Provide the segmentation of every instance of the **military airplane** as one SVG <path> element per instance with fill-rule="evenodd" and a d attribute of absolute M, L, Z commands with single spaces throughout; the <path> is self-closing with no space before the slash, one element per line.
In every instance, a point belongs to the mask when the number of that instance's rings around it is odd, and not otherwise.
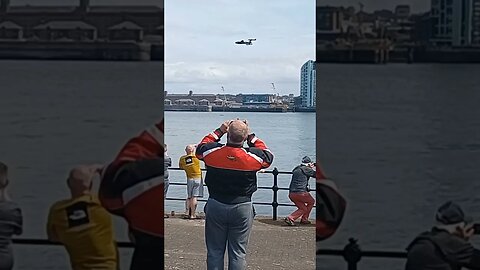
<path fill-rule="evenodd" d="M 235 44 L 240 44 L 249 45 L 253 45 L 252 41 L 256 41 L 256 39 L 248 39 L 248 41 L 240 40 L 242 41 L 236 41 Z"/>

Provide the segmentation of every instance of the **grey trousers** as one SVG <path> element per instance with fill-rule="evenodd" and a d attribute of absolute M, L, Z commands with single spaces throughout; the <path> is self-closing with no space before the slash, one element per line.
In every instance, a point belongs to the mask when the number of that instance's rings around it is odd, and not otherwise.
<path fill-rule="evenodd" d="M 251 202 L 230 205 L 221 203 L 211 198 L 209 198 L 205 207 L 206 220 L 205 227 L 205 234 L 207 250 L 207 270 L 224 270 L 224 257 L 226 247 L 228 247 L 228 270 L 246 270 L 246 254 L 248 242 L 253 222 L 254 215 L 253 210 L 253 206 Z"/>

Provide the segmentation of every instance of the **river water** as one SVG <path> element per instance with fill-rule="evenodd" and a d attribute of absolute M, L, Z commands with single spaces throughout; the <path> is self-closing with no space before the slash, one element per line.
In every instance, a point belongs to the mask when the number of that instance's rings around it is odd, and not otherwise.
<path fill-rule="evenodd" d="M 319 247 L 342 249 L 350 237 L 358 238 L 364 250 L 403 250 L 417 234 L 430 228 L 434 221 L 434 214 L 439 205 L 448 200 L 455 200 L 472 216 L 480 219 L 479 197 L 480 153 L 480 66 L 476 65 L 318 65 L 318 98 L 320 107 L 317 118 L 318 155 L 327 174 L 336 179 L 337 183 L 350 202 L 344 222 L 336 235 L 327 241 L 319 243 Z M 396 259 L 392 260 L 363 259 L 358 269 L 403 269 L 405 261 Z M 317 257 L 317 269 L 346 269 L 346 265 L 342 258 Z M 473 239 L 478 246 L 480 241 Z"/>
<path fill-rule="evenodd" d="M 259 138 L 263 139 L 274 155 L 274 162 L 268 170 L 272 170 L 276 167 L 280 171 L 290 171 L 301 162 L 302 156 L 309 155 L 313 161 L 316 155 L 315 148 L 315 113 L 252 113 L 244 112 L 240 113 L 226 112 L 165 112 L 165 142 L 168 146 L 168 153 L 172 159 L 173 167 L 178 167 L 178 159 L 185 154 L 184 149 L 187 144 L 198 144 L 205 135 L 219 127 L 221 123 L 227 120 L 239 118 L 248 120 L 250 128 Z M 271 190 L 259 189 L 253 196 L 253 202 L 272 202 L 273 194 Z M 186 187 L 171 185 L 166 198 L 186 198 Z M 258 185 L 264 187 L 271 187 L 273 183 L 273 176 L 269 174 L 258 174 Z M 170 171 L 170 182 L 186 183 L 185 173 L 181 171 Z M 167 211 L 175 210 L 183 212 L 185 207 L 183 202 L 167 201 L 166 206 Z M 272 216 L 272 206 L 255 206 L 257 214 Z M 278 186 L 288 188 L 290 180 L 290 175 L 279 175 Z M 279 203 L 291 203 L 288 198 L 288 191 L 280 190 L 278 197 Z M 279 216 L 286 216 L 296 208 L 288 207 L 279 207 L 278 212 Z M 198 211 L 203 211 L 203 203 L 199 203 Z M 314 188 L 315 182 L 312 178 L 309 185 Z M 206 188 L 205 199 L 209 196 Z M 225 143 L 226 137 L 221 141 Z M 313 210 L 311 218 L 315 215 Z"/>
<path fill-rule="evenodd" d="M 66 184 L 66 177 L 70 168 L 78 163 L 109 162 L 128 139 L 162 117 L 163 75 L 163 62 L 80 62 L 58 61 L 0 61 L 0 150 L 0 159 L 10 166 L 11 195 L 22 206 L 25 221 L 23 238 L 45 238 L 45 227 L 48 210 L 53 201 L 69 197 L 69 193 Z M 68 269 L 66 252 L 60 247 L 15 246 L 15 250 L 22 258 L 17 257 L 16 269 Z M 124 220 L 115 219 L 116 234 L 119 240 L 127 240 Z M 130 251 L 122 250 L 122 269 L 128 269 L 130 258 Z"/>

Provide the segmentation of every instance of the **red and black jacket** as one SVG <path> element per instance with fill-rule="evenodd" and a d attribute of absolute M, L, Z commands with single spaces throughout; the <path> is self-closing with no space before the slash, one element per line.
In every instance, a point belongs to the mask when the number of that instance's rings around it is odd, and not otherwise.
<path fill-rule="evenodd" d="M 197 158 L 204 161 L 207 169 L 205 181 L 211 198 L 226 204 L 233 204 L 251 201 L 251 196 L 257 189 L 257 179 L 256 172 L 262 169 L 269 167 L 273 161 L 273 155 L 262 140 L 252 134 L 248 136 L 247 141 L 249 148 L 244 148 L 241 146 L 219 144 L 220 139 L 225 134 L 219 129 L 218 129 L 204 137 L 197 147 L 196 154 Z"/>
<path fill-rule="evenodd" d="M 127 221 L 131 230 L 132 229 L 155 236 L 163 237 L 164 187 L 164 172 L 163 165 L 164 152 L 163 135 L 164 125 L 162 121 L 145 130 L 139 135 L 129 140 L 121 150 L 113 162 L 108 165 L 103 171 L 99 192 L 99 197 L 102 204 L 107 210 L 113 214 L 124 217 Z"/>

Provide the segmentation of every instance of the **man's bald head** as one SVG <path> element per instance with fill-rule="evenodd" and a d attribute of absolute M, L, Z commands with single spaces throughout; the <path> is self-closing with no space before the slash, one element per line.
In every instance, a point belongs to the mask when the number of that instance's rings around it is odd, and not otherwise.
<path fill-rule="evenodd" d="M 194 153 L 195 149 L 195 145 L 191 144 L 190 144 L 186 146 L 185 151 L 187 154 L 191 154 Z"/>
<path fill-rule="evenodd" d="M 233 120 L 230 124 L 228 128 L 228 135 L 227 139 L 228 143 L 238 145 L 242 145 L 248 135 L 248 126 L 244 121 L 240 120 Z"/>
<path fill-rule="evenodd" d="M 72 169 L 69 174 L 67 181 L 67 183 L 73 195 L 74 194 L 83 194 L 91 190 L 92 186 L 92 180 L 94 175 L 96 171 L 93 167 L 89 166 L 81 165 L 83 166 L 78 166 Z"/>

